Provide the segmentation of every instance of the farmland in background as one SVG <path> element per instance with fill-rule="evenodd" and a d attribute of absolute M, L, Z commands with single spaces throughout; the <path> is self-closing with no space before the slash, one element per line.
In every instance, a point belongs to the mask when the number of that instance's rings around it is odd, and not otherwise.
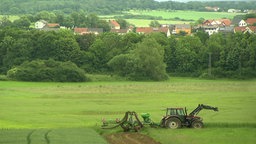
<path fill-rule="evenodd" d="M 219 19 L 226 18 L 233 19 L 233 17 L 237 15 L 242 15 L 246 13 L 238 13 L 218 12 L 209 12 L 189 11 L 183 11 L 179 10 L 175 11 L 159 10 L 131 10 L 129 11 L 124 11 L 122 14 L 118 15 L 101 15 L 100 17 L 104 18 L 105 19 L 114 19 L 120 17 L 126 20 L 130 23 L 135 25 L 136 26 L 149 26 L 149 25 L 152 20 L 156 20 L 160 22 L 162 24 L 187 24 L 192 23 L 196 21 L 201 18 L 208 19 Z M 141 17 L 145 16 L 145 18 L 146 19 L 139 19 L 135 17 L 137 16 L 141 16 Z M 125 15 L 128 15 L 129 17 L 134 16 L 134 18 L 126 18 Z M 151 17 L 151 19 L 147 18 L 146 17 Z"/>
<path fill-rule="evenodd" d="M 234 16 L 243 14 L 245 13 L 237 13 L 217 12 L 207 12 L 187 11 L 183 11 L 179 10 L 175 11 L 157 10 L 131 10 L 129 11 L 124 11 L 122 14 L 118 15 L 99 15 L 100 18 L 108 20 L 109 19 L 113 19 L 122 18 L 126 20 L 130 23 L 136 26 L 149 26 L 149 25 L 152 20 L 156 20 L 160 22 L 162 24 L 182 24 L 186 23 L 187 24 L 192 23 L 201 18 L 208 19 L 216 19 L 227 18 L 232 19 Z M 21 16 L 17 15 L 12 15 L 10 16 L 6 16 L 12 21 L 17 20 Z M 134 18 L 125 18 L 125 15 L 134 16 Z M 145 16 L 145 18 L 141 18 L 139 19 L 135 17 L 137 16 L 141 16 L 141 17 Z M 5 16 L 4 15 L 0 15 L 0 19 Z M 148 16 L 152 18 L 147 18 Z"/>
<path fill-rule="evenodd" d="M 101 121 L 102 118 L 110 119 L 123 118 L 125 111 L 135 111 L 138 113 L 149 112 L 155 122 L 159 122 L 164 114 L 166 107 L 187 107 L 189 113 L 200 103 L 219 107 L 219 112 L 204 110 L 198 114 L 204 118 L 205 128 L 199 130 L 195 129 L 184 128 L 176 130 L 158 128 L 156 129 L 147 127 L 140 132 L 149 135 L 163 144 L 168 144 L 172 141 L 180 144 L 189 142 L 198 144 L 209 143 L 226 143 L 254 143 L 256 139 L 256 122 L 255 104 L 256 100 L 256 80 L 248 80 L 244 81 L 232 80 L 204 80 L 192 78 L 172 78 L 168 81 L 162 82 L 154 82 L 104 81 L 81 83 L 54 83 L 12 82 L 8 81 L 0 82 L 0 107 L 1 111 L 0 116 L 0 137 L 8 134 L 8 130 L 15 135 L 20 135 L 21 140 L 25 140 L 31 130 L 36 130 L 35 136 L 45 134 L 45 130 L 53 130 L 49 135 L 52 141 L 66 138 L 64 132 L 69 134 L 69 130 L 65 131 L 64 129 L 80 127 L 81 133 L 86 133 L 87 130 L 83 130 L 83 128 L 92 128 L 103 134 L 114 132 L 122 132 L 121 128 L 109 131 L 100 129 Z M 73 133 L 77 133 L 76 129 Z"/>

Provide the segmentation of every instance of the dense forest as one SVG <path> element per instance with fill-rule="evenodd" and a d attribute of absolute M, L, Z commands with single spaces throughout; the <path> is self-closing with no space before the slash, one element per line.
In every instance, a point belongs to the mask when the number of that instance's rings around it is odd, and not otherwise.
<path fill-rule="evenodd" d="M 119 35 L 115 33 L 104 33 L 98 36 L 92 34 L 84 35 L 74 35 L 71 30 L 52 31 L 44 32 L 46 31 L 30 30 L 30 31 L 8 27 L 0 29 L 0 73 L 16 80 L 39 81 L 87 81 L 83 73 L 101 73 L 121 76 L 133 80 L 165 80 L 170 75 L 205 77 L 216 78 L 214 77 L 237 78 L 250 78 L 256 76 L 256 34 L 244 34 L 240 33 L 232 34 L 215 34 L 210 37 L 204 32 L 199 32 L 192 36 L 177 36 L 167 37 L 161 33 L 153 33 L 149 35 L 142 35 L 131 32 L 125 35 Z"/>
<path fill-rule="evenodd" d="M 80 12 L 82 11 L 87 13 L 104 14 L 104 15 L 109 14 L 120 13 L 121 11 L 133 9 L 149 9 L 153 10 L 157 9 L 174 10 L 187 10 L 206 11 L 205 6 L 215 6 L 219 7 L 221 11 L 225 10 L 226 11 L 231 8 L 243 10 L 250 9 L 255 9 L 256 3 L 251 1 L 231 1 L 201 2 L 197 2 L 199 1 L 185 3 L 177 2 L 173 1 L 159 2 L 152 0 L 94 0 L 0 0 L 0 14 L 32 14 L 36 13 L 40 11 L 59 11 L 65 13 Z"/>

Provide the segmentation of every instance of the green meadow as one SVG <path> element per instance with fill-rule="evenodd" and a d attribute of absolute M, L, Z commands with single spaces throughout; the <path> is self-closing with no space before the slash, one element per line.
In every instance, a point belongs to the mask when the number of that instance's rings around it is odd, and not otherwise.
<path fill-rule="evenodd" d="M 17 15 L 6 15 L 8 16 L 4 15 L 0 15 L 0 19 L 4 18 L 2 17 L 7 17 L 9 20 L 13 22 L 13 21 L 18 19 L 21 18 Z"/>
<path fill-rule="evenodd" d="M 207 12 L 191 11 L 187 11 L 177 10 L 173 11 L 155 10 L 131 10 L 126 12 L 126 13 L 136 15 L 146 15 L 153 16 L 157 17 L 160 16 L 164 19 L 178 18 L 182 19 L 191 20 L 197 20 L 201 18 L 208 19 L 216 19 L 227 18 L 231 19 L 235 16 L 239 14 L 244 14 L 242 13 L 237 13 L 219 12 Z"/>
<path fill-rule="evenodd" d="M 158 17 L 162 17 L 162 19 L 155 19 L 160 22 L 158 23 L 165 24 L 188 24 L 197 20 L 201 18 L 208 19 L 218 19 L 227 18 L 232 19 L 237 15 L 244 15 L 244 13 L 238 13 L 218 12 L 207 12 L 191 11 L 187 11 L 177 10 L 173 11 L 173 10 L 168 11 L 162 10 L 131 10 L 129 11 L 124 11 L 122 14 L 118 15 L 104 15 L 100 16 L 101 18 L 106 19 L 114 19 L 115 16 L 124 16 L 125 14 L 132 15 L 151 16 Z M 142 19 L 130 18 L 132 19 L 127 19 L 125 20 L 132 24 L 133 24 L 138 27 L 141 26 L 149 26 L 149 25 L 152 20 L 153 19 Z"/>
<path fill-rule="evenodd" d="M 109 81 L 97 81 L 81 83 L 55 83 L 39 82 L 41 83 L 28 82 L 0 81 L 0 130 L 0 143 L 3 143 L 3 139 L 11 140 L 11 134 L 20 137 L 16 141 L 28 141 L 30 137 L 34 139 L 38 141 L 42 140 L 45 141 L 47 136 L 52 143 L 65 143 L 65 138 L 70 135 L 75 140 L 80 139 L 81 135 L 86 134 L 88 130 L 95 132 L 93 136 L 81 138 L 81 141 L 91 141 L 95 140 L 100 143 L 106 143 L 98 134 L 104 134 L 123 131 L 119 128 L 112 130 L 104 130 L 100 129 L 102 118 L 111 119 L 122 118 L 126 111 L 135 111 L 138 113 L 149 112 L 152 118 L 155 122 L 159 122 L 165 113 L 165 108 L 170 107 L 187 107 L 189 113 L 200 103 L 218 107 L 220 112 L 206 110 L 202 110 L 199 114 L 204 120 L 205 126 L 202 130 L 185 128 L 175 130 L 160 128 L 152 128 L 146 127 L 140 132 L 150 136 L 163 144 L 168 144 L 172 143 L 179 144 L 189 143 L 202 144 L 207 143 L 211 144 L 246 143 L 250 144 L 256 142 L 256 115 L 255 111 L 256 107 L 256 80 L 205 80 L 193 78 L 170 78 L 170 80 L 162 82 L 146 82 L 116 81 L 105 78 Z M 29 133 L 35 130 L 30 136 Z"/>

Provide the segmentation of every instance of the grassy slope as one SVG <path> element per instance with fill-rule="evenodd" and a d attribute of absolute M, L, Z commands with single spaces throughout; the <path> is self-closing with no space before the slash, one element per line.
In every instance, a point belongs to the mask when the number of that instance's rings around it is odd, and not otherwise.
<path fill-rule="evenodd" d="M 158 17 L 160 16 L 164 19 L 171 19 L 178 18 L 187 20 L 191 20 L 193 21 L 188 21 L 170 20 L 157 20 L 162 24 L 181 24 L 185 23 L 187 24 L 195 21 L 201 18 L 208 19 L 216 19 L 227 18 L 231 19 L 235 16 L 239 14 L 245 14 L 243 13 L 236 13 L 218 12 L 206 12 L 188 11 L 179 11 L 181 10 L 173 11 L 155 10 L 131 10 L 129 11 L 123 12 L 127 14 L 142 15 L 146 15 Z M 152 20 L 142 19 L 126 19 L 128 22 L 137 26 L 149 26 L 149 25 Z M 113 16 L 109 15 L 111 16 L 100 16 L 106 18 L 108 17 L 110 18 Z"/>
<path fill-rule="evenodd" d="M 188 11 L 182 11 L 178 10 L 176 11 L 172 11 L 154 10 L 132 10 L 127 13 L 138 15 L 144 15 L 157 16 L 155 17 L 160 16 L 164 18 L 164 19 L 168 19 L 177 17 L 181 19 L 185 19 L 188 20 L 192 19 L 193 20 L 197 20 L 201 18 L 208 19 L 216 19 L 227 18 L 231 19 L 236 15 L 238 15 L 238 13 L 219 12 L 206 12 Z"/>
<path fill-rule="evenodd" d="M 207 104 L 219 107 L 220 112 L 206 111 L 202 111 L 199 115 L 203 117 L 207 128 L 202 130 L 198 130 L 182 129 L 177 131 L 162 129 L 153 129 L 147 128 L 143 131 L 163 143 L 169 143 L 171 139 L 177 139 L 175 143 L 185 143 L 183 138 L 194 143 L 224 143 L 227 141 L 235 141 L 238 143 L 250 143 L 256 140 L 255 128 L 256 112 L 255 114 L 256 90 L 256 80 L 248 81 L 212 80 L 204 80 L 184 78 L 173 78 L 167 82 L 101 82 L 79 83 L 41 83 L 19 82 L 0 82 L 0 107 L 1 111 L 0 116 L 0 128 L 27 128 L 31 129 L 40 128 L 81 127 L 100 127 L 102 116 L 108 119 L 113 118 L 122 117 L 125 111 L 133 110 L 139 113 L 148 112 L 152 115 L 152 119 L 157 122 L 160 121 L 161 117 L 165 113 L 164 109 L 171 106 L 176 107 L 187 107 L 189 112 L 195 108 L 200 103 Z M 240 141 L 236 141 L 239 137 Z"/>

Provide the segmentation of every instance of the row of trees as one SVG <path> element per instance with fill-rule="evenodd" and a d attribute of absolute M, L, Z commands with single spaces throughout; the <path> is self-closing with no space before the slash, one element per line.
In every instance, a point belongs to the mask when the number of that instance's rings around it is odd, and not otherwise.
<path fill-rule="evenodd" d="M 215 34 L 210 37 L 205 33 L 201 32 L 196 33 L 195 36 L 175 37 L 167 37 L 161 33 L 153 33 L 149 35 L 141 35 L 134 33 L 130 33 L 122 36 L 114 33 L 104 33 L 98 36 L 92 34 L 86 35 L 74 35 L 70 30 L 62 30 L 58 32 L 51 31 L 47 32 L 34 30 L 27 31 L 13 28 L 0 29 L 0 74 L 7 74 L 10 70 L 28 62 L 36 60 L 50 60 L 64 62 L 70 61 L 88 73 L 102 73 L 115 74 L 135 80 L 163 80 L 168 78 L 167 73 L 192 76 L 234 77 L 245 78 L 256 76 L 256 35 L 252 34 L 244 34 L 238 33 L 225 35 L 219 34 Z"/>
<path fill-rule="evenodd" d="M 34 15 L 26 15 L 22 16 L 18 19 L 13 21 L 13 22 L 10 20 L 8 16 L 5 16 L 0 19 L 0 28 L 9 27 L 14 27 L 22 29 L 30 29 L 32 23 L 34 23 L 39 20 L 45 20 L 50 23 L 58 23 L 62 26 L 65 26 L 69 28 L 78 27 L 98 28 L 103 28 L 104 31 L 110 31 L 110 27 L 108 21 L 100 19 L 97 15 L 93 14 L 88 14 L 88 15 L 83 12 L 74 12 L 68 15 L 66 15 L 63 13 L 57 13 L 44 11 L 40 11 L 42 12 L 39 12 Z M 127 22 L 125 21 L 127 23 L 121 22 L 125 20 L 120 19 L 118 20 L 122 23 L 120 24 L 127 24 L 124 26 L 128 26 Z"/>
<path fill-rule="evenodd" d="M 249 9 L 255 9 L 256 5 L 254 1 L 245 1 L 247 2 L 241 1 L 235 2 L 231 1 L 211 2 L 200 2 L 198 1 L 194 2 L 182 3 L 174 1 L 159 2 L 152 0 L 135 0 L 137 1 L 131 0 L 97 0 L 95 3 L 95 0 L 79 0 L 74 1 L 68 0 L 0 0 L 0 14 L 33 14 L 39 11 L 60 11 L 66 13 L 71 13 L 75 11 L 77 12 L 82 11 L 91 13 L 104 14 L 111 14 L 120 12 L 124 10 L 137 9 L 149 9 L 153 10 L 157 9 L 176 10 L 197 10 L 205 11 L 205 6 L 217 6 L 221 8 L 221 10 L 226 10 L 231 8 L 242 9 L 240 10 Z"/>

